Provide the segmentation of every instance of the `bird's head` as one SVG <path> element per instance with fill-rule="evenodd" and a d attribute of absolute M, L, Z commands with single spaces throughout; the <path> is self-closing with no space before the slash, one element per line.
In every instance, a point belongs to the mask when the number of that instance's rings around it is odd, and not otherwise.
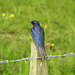
<path fill-rule="evenodd" d="M 31 23 L 33 27 L 38 26 L 40 26 L 39 22 L 35 20 L 31 21 Z"/>

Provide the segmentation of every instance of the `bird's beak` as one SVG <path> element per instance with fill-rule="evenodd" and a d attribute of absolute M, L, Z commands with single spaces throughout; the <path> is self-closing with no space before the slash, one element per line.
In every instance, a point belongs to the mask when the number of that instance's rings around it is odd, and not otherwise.
<path fill-rule="evenodd" d="M 33 26 L 32 22 L 30 22 L 32 26 L 33 28 Z"/>

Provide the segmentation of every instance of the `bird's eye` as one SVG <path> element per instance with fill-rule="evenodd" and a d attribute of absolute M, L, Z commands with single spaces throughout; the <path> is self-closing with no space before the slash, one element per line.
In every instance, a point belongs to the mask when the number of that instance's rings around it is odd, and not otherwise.
<path fill-rule="evenodd" d="M 36 23 L 32 21 L 31 23 L 34 24 Z"/>
<path fill-rule="evenodd" d="M 34 22 L 33 24 L 35 24 Z"/>
<path fill-rule="evenodd" d="M 35 24 L 33 21 L 32 24 Z"/>

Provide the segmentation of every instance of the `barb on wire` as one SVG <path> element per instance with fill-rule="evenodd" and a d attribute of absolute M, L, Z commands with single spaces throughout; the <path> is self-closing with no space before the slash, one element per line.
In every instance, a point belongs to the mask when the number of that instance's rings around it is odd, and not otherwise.
<path fill-rule="evenodd" d="M 21 61 L 25 61 L 26 64 L 26 61 L 33 59 L 41 59 L 41 57 L 31 58 L 27 57 L 29 58 L 25 58 L 14 60 L 9 60 L 11 61 L 8 60 L 0 61 L 0 63 L 4 63 L 8 64 L 10 62 L 14 62 Z M 64 56 L 68 57 L 67 56 L 73 57 L 71 56 L 75 55 L 74 53 L 68 53 L 70 54 L 58 55 L 52 55 L 46 56 L 47 61 L 48 60 L 55 57 L 66 57 Z"/>

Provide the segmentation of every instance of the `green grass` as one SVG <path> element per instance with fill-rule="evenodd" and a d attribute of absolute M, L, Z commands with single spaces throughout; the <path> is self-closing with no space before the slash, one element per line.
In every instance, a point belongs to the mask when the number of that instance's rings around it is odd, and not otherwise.
<path fill-rule="evenodd" d="M 37 0 L 39 1 L 31 0 L 32 1 L 28 0 L 0 0 L 0 61 L 5 60 L 11 60 L 25 58 L 29 56 L 30 56 L 31 42 L 32 42 L 31 35 L 30 30 L 31 32 L 31 24 L 29 22 L 33 20 L 38 20 L 43 28 L 44 28 L 45 25 L 47 25 L 47 28 L 43 30 L 45 30 L 45 41 L 51 44 L 53 43 L 56 45 L 50 50 L 50 54 L 52 53 L 54 55 L 64 54 L 69 52 L 73 52 L 75 53 L 75 18 L 75 0 L 49 0 Z M 49 75 L 75 75 L 75 56 L 73 56 L 71 60 L 71 57 L 63 57 L 53 58 L 49 60 Z M 20 62 L 9 63 L 9 65 L 5 64 L 0 64 L 0 75 L 29 75 L 29 67 L 30 63 L 31 62 L 27 61 L 26 65 L 24 61 L 22 61 Z M 12 18 L 9 18 L 10 13 L 16 15 Z M 5 17 L 1 16 L 2 13 L 5 13 L 6 15 Z M 59 25 L 58 25 L 54 22 L 56 21 Z"/>

